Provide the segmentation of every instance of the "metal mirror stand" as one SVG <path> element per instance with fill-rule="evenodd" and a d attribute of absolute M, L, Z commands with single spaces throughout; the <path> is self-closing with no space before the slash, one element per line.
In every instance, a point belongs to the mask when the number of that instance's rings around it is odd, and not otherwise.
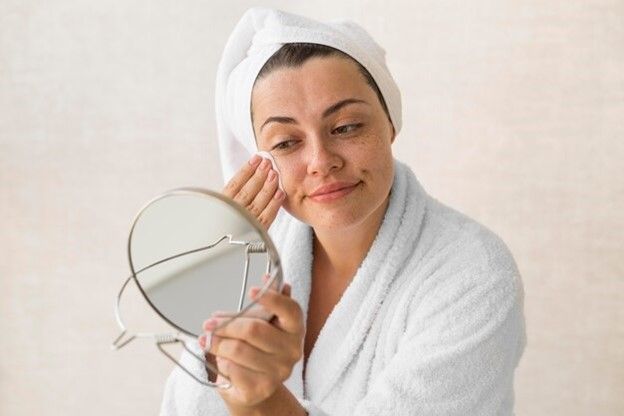
<path fill-rule="evenodd" d="M 174 334 L 136 333 L 123 340 L 127 332 L 126 327 L 121 317 L 120 308 L 121 299 L 125 289 L 130 281 L 134 280 L 139 285 L 136 275 L 150 268 L 178 257 L 194 253 L 212 248 L 228 239 L 228 244 L 246 246 L 243 281 L 239 298 L 237 313 L 216 328 L 224 327 L 235 318 L 241 315 L 255 304 L 251 302 L 247 307 L 243 308 L 245 294 L 247 287 L 250 258 L 251 253 L 267 253 L 267 264 L 266 273 L 270 275 L 268 282 L 273 282 L 276 273 L 271 273 L 271 261 L 264 242 L 260 241 L 250 242 L 233 240 L 231 235 L 224 235 L 212 244 L 171 256 L 144 267 L 126 279 L 118 293 L 114 307 L 116 320 L 121 331 L 120 335 L 112 342 L 111 349 L 117 351 L 137 338 L 150 338 L 154 340 L 159 350 L 185 372 L 199 383 L 206 386 L 226 389 L 232 386 L 226 376 L 219 372 L 218 368 L 203 357 L 190 350 L 180 332 Z M 206 380 L 201 380 L 164 349 L 163 345 L 181 343 L 183 348 L 204 365 L 207 371 L 219 374 L 228 382 L 225 383 L 217 383 Z M 270 283 L 263 286 L 258 296 L 262 296 L 270 285 Z"/>

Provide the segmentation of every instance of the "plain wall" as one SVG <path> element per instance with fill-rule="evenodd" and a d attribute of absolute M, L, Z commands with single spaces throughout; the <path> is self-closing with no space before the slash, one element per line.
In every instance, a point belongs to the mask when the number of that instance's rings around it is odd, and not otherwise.
<path fill-rule="evenodd" d="M 162 191 L 181 186 L 221 187 L 213 103 L 216 66 L 227 37 L 244 10 L 257 2 L 120 0 L 76 1 L 0 0 L 0 352 L 0 415 L 156 415 L 170 364 L 148 341 L 137 341 L 114 353 L 108 347 L 117 334 L 112 302 L 129 271 L 124 249 L 131 220 L 143 203 Z M 404 106 L 404 126 L 394 145 L 395 156 L 411 165 L 429 194 L 487 225 L 506 241 L 517 261 L 524 280 L 528 344 L 516 376 L 516 414 L 521 415 L 621 415 L 624 408 L 624 118 L 624 2 L 575 0 L 480 1 L 318 1 L 297 3 L 284 0 L 261 3 L 320 19 L 349 17 L 364 26 L 387 51 L 388 64 L 402 90 Z M 126 300 L 129 329 L 146 330 L 159 325 L 135 289 Z"/>

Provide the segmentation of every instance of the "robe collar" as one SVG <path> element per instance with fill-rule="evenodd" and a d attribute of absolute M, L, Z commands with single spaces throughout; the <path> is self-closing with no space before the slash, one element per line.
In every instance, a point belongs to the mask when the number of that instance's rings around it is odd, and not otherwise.
<path fill-rule="evenodd" d="M 307 361 L 305 376 L 303 381 L 303 359 L 298 362 L 286 384 L 293 394 L 319 402 L 325 399 L 360 349 L 386 297 L 391 285 L 414 251 L 422 226 L 427 195 L 409 167 L 394 159 L 394 177 L 389 203 L 378 233 L 368 253 L 339 301 L 332 310 L 320 332 Z M 292 296 L 300 305 L 306 317 L 310 293 L 313 250 L 313 231 L 311 227 L 285 213 L 288 228 L 282 236 L 275 236 L 283 267 L 285 279 L 292 287 Z"/>

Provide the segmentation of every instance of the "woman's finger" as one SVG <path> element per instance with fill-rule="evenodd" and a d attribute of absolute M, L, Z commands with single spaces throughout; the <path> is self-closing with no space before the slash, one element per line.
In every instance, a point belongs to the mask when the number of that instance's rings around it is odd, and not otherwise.
<path fill-rule="evenodd" d="M 203 329 L 217 336 L 242 340 L 250 344 L 254 347 L 268 354 L 283 352 L 288 350 L 290 346 L 285 336 L 290 336 L 266 321 L 258 318 L 253 318 L 241 316 L 228 322 L 223 326 L 219 326 L 226 321 L 226 319 L 212 318 L 204 322 Z"/>
<path fill-rule="evenodd" d="M 253 176 L 256 170 L 263 158 L 258 155 L 254 155 L 234 176 L 226 185 L 223 191 L 223 194 L 233 199 L 252 176 Z"/>
<path fill-rule="evenodd" d="M 233 199 L 241 205 L 248 209 L 253 208 L 252 203 L 263 186 L 267 178 L 271 164 L 267 159 L 263 159 L 254 173 L 242 187 L 234 197 Z M 256 218 L 259 213 L 257 212 L 251 212 Z"/>
<path fill-rule="evenodd" d="M 274 170 L 269 170 L 261 189 L 258 192 L 255 197 L 247 206 L 248 211 L 257 219 L 272 199 L 276 191 L 278 186 L 277 174 Z"/>
<path fill-rule="evenodd" d="M 225 358 L 241 366 L 256 372 L 271 374 L 275 371 L 275 358 L 243 341 L 236 339 L 229 338 L 213 335 L 213 339 L 209 350 L 208 351 L 218 357 Z"/>
<path fill-rule="evenodd" d="M 286 296 L 291 297 L 291 291 L 292 289 L 290 284 L 285 282 L 282 288 L 282 294 Z"/>
<path fill-rule="evenodd" d="M 272 289 L 267 290 L 260 298 L 255 299 L 260 291 L 260 288 L 255 287 L 250 290 L 251 298 L 257 300 L 258 304 L 262 305 L 267 311 L 277 316 L 277 320 L 276 325 L 286 332 L 293 334 L 300 334 L 303 330 L 303 314 L 301 309 L 297 302 L 288 296 L 282 294 Z"/>
<path fill-rule="evenodd" d="M 200 346 L 203 351 L 206 347 L 206 340 L 207 336 L 205 334 L 198 336 L 198 343 Z"/>
<path fill-rule="evenodd" d="M 272 197 L 267 204 L 264 209 L 257 217 L 260 223 L 268 229 L 275 219 L 278 211 L 284 200 L 285 196 L 284 192 L 277 188 Z"/>
<path fill-rule="evenodd" d="M 219 392 L 222 394 L 233 397 L 237 400 L 249 405 L 255 404 L 269 397 L 275 390 L 278 384 L 275 380 L 275 378 L 263 373 L 254 371 L 240 365 L 226 358 L 217 357 L 217 364 L 221 372 L 226 375 L 232 384 L 232 388 Z"/>

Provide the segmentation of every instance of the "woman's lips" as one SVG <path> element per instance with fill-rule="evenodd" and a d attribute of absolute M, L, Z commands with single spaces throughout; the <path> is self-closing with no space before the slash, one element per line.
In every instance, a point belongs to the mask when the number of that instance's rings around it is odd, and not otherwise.
<path fill-rule="evenodd" d="M 326 192 L 317 192 L 314 194 L 309 196 L 310 199 L 316 202 L 329 202 L 341 198 L 346 195 L 353 191 L 361 182 L 358 182 L 352 185 L 348 185 L 332 191 Z"/>

